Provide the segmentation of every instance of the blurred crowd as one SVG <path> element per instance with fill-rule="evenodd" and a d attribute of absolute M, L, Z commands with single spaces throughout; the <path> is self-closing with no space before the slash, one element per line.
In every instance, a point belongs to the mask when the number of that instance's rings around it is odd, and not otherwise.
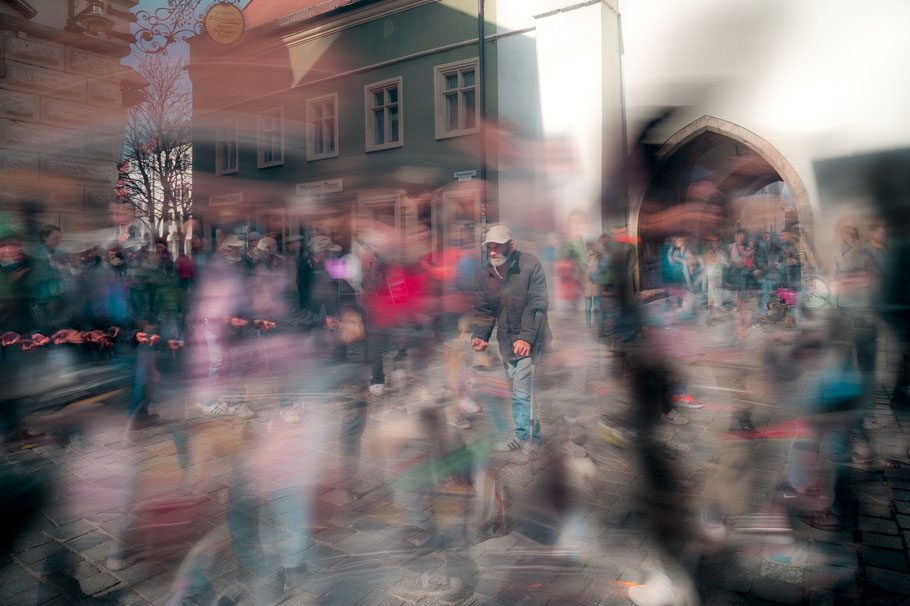
<path fill-rule="evenodd" d="M 192 495 L 219 463 L 227 465 L 226 523 L 234 559 L 252 575 L 251 603 L 276 603 L 311 577 L 307 562 L 316 486 L 329 475 L 349 501 L 373 503 L 392 493 L 407 512 L 410 549 L 447 551 L 509 533 L 513 509 L 503 477 L 510 468 L 488 465 L 502 455 L 515 467 L 546 462 L 573 473 L 542 475 L 562 545 L 572 554 L 583 548 L 586 525 L 572 474 L 587 478 L 594 500 L 601 478 L 587 442 L 590 432 L 635 458 L 644 486 L 640 507 L 654 524 L 654 575 L 628 592 L 638 605 L 698 603 L 697 579 L 709 549 L 741 535 L 776 536 L 775 549 L 795 549 L 792 537 L 799 522 L 824 530 L 845 529 L 863 493 L 887 502 L 879 474 L 904 464 L 877 451 L 871 432 L 888 427 L 894 413 L 879 398 L 880 377 L 892 380 L 891 397 L 906 395 L 906 363 L 888 356 L 905 347 L 903 313 L 884 293 L 902 276 L 884 218 L 872 212 L 840 217 L 830 260 L 819 259 L 816 243 L 795 220 L 760 228 L 724 220 L 711 206 L 684 206 L 646 210 L 640 234 L 618 219 L 596 238 L 577 230 L 548 238 L 545 246 L 521 241 L 506 224 L 484 226 L 482 248 L 453 236 L 434 243 L 430 224 L 402 233 L 366 223 L 350 238 L 316 228 L 296 236 L 240 230 L 205 241 L 199 220 L 183 225 L 178 251 L 131 228 L 126 238 L 103 245 L 87 236 L 4 216 L 0 222 L 0 329 L 2 344 L 0 423 L 8 453 L 43 440 L 65 446 L 79 439 L 81 409 L 119 421 L 127 445 L 155 428 L 168 427 L 182 468 L 181 489 Z M 699 470 L 707 487 L 697 505 L 686 507 L 687 482 L 660 426 L 708 425 L 692 415 L 723 396 L 729 416 L 717 460 Z M 796 442 L 782 475 L 759 479 L 774 486 L 757 508 L 747 509 L 755 444 L 778 438 Z M 142 489 L 136 485 L 134 510 L 125 518 L 106 566 L 119 572 L 149 553 L 140 536 Z M 211 561 L 193 551 L 173 587 L 173 603 L 201 603 L 212 591 L 208 576 Z M 464 524 L 454 538 L 441 528 L 431 503 L 439 493 L 466 495 Z M 417 589 L 455 598 L 468 592 L 471 574 L 454 565 Z M 52 505 L 54 487 L 43 486 L 15 508 L 23 517 Z M 639 259 L 646 247 L 653 266 L 644 289 Z M 259 519 L 268 515 L 284 532 L 270 540 Z M 539 393 L 562 394 L 564 402 L 537 402 Z M 10 487 L 23 480 L 7 469 Z M 180 499 L 163 507 L 188 507 Z"/>

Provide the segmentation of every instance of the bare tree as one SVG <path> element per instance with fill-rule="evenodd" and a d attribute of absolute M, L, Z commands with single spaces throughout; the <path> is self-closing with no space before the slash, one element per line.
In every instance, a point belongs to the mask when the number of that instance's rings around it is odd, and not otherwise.
<path fill-rule="evenodd" d="M 181 226 L 191 209 L 192 162 L 191 143 L 191 87 L 185 71 L 185 62 L 182 58 L 160 55 L 146 55 L 134 67 L 150 83 L 144 92 L 145 100 L 128 110 L 124 147 L 124 168 L 121 173 L 122 200 L 136 211 L 137 216 L 155 233 L 159 233 L 172 221 Z"/>

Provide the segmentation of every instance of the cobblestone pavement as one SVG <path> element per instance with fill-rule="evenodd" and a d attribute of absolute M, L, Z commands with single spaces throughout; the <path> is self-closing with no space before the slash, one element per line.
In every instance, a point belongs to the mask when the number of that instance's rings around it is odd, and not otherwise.
<path fill-rule="evenodd" d="M 341 420 L 338 406 L 309 405 L 299 426 L 279 422 L 271 397 L 251 397 L 257 417 L 248 421 L 202 418 L 188 403 L 178 381 L 162 381 L 153 405 L 165 422 L 160 426 L 126 432 L 116 403 L 86 405 L 61 421 L 79 434 L 68 441 L 37 440 L 15 444 L 3 457 L 21 477 L 42 478 L 52 487 L 48 506 L 21 533 L 0 568 L 0 604 L 11 605 L 87 603 L 110 604 L 164 604 L 186 574 L 186 562 L 193 546 L 206 545 L 203 571 L 210 582 L 209 599 L 220 595 L 247 604 L 267 603 L 254 576 L 234 562 L 225 521 L 230 506 L 231 458 L 261 456 L 249 443 L 299 445 L 319 471 L 313 478 L 312 532 L 306 579 L 275 603 L 363 605 L 431 604 L 628 604 L 627 588 L 644 580 L 655 559 L 651 546 L 652 527 L 637 501 L 647 490 L 634 455 L 605 427 L 619 427 L 628 400 L 618 383 L 608 381 L 614 361 L 596 341 L 571 331 L 557 332 L 557 355 L 540 372 L 537 398 L 546 443 L 528 464 L 518 464 L 513 453 L 490 453 L 490 445 L 512 424 L 499 369 L 475 373 L 475 395 L 484 411 L 469 416 L 471 429 L 448 428 L 443 460 L 468 453 L 475 462 L 484 461 L 507 490 L 515 519 L 508 534 L 477 543 L 461 540 L 478 492 L 451 478 L 434 484 L 428 499 L 440 531 L 428 540 L 413 526 L 390 459 L 381 464 L 379 454 L 419 431 L 413 421 L 420 404 L 409 387 L 371 400 L 359 477 L 345 475 L 337 432 Z M 797 402 L 809 396 L 809 380 L 770 384 L 754 377 L 762 346 L 774 330 L 754 328 L 741 351 L 730 349 L 730 326 L 722 323 L 666 331 L 669 347 L 695 348 L 676 352 L 679 371 L 704 409 L 682 411 L 689 423 L 659 427 L 679 478 L 679 525 L 687 524 L 717 501 L 729 517 L 725 539 L 720 545 L 694 541 L 678 555 L 689 566 L 705 604 L 910 603 L 906 546 L 910 538 L 910 469 L 851 472 L 859 488 L 855 511 L 845 513 L 842 529 L 823 532 L 792 517 L 792 535 L 737 531 L 765 506 L 799 449 L 798 425 L 785 423 L 801 417 Z M 910 410 L 890 410 L 886 393 L 876 395 L 887 425 L 873 434 L 882 457 L 906 461 Z M 791 428 L 761 439 L 730 440 L 734 410 L 750 405 L 756 425 Z M 130 521 L 143 554 L 136 562 L 114 573 L 104 563 Z M 262 508 L 261 538 L 267 549 L 280 541 L 286 530 Z M 566 456 L 563 444 L 581 443 L 588 456 Z M 248 387 L 268 394 L 270 381 Z"/>

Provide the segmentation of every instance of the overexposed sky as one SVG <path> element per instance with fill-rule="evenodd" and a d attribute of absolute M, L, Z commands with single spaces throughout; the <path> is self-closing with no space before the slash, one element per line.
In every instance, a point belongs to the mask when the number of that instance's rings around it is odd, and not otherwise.
<path fill-rule="evenodd" d="M 798 133 L 823 141 L 838 141 L 847 148 L 889 146 L 910 141 L 910 132 L 903 108 L 910 93 L 910 2 L 899 0 L 873 0 L 861 3 L 843 0 L 685 0 L 622 0 L 625 90 L 631 123 L 648 107 L 669 104 L 694 104 L 728 111 L 730 120 L 751 128 Z"/>

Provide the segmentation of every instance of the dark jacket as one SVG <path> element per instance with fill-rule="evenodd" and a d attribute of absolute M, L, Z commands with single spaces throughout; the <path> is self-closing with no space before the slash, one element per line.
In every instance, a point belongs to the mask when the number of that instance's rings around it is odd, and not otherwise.
<path fill-rule="evenodd" d="M 16 263 L 0 267 L 0 333 L 10 331 L 25 335 L 42 327 L 37 326 L 32 310 L 34 300 L 35 282 L 35 259 L 26 256 Z"/>
<path fill-rule="evenodd" d="M 535 358 L 545 351 L 549 339 L 549 328 L 547 322 L 548 294 L 545 276 L 541 263 L 535 256 L 515 250 L 502 267 L 494 268 L 489 263 L 479 269 L 475 284 L 475 306 L 473 318 L 472 337 L 489 341 L 494 327 L 498 322 L 497 336 L 500 346 L 500 352 L 504 360 L 519 359 L 513 352 L 513 343 L 520 339 L 532 344 L 531 355 Z"/>

